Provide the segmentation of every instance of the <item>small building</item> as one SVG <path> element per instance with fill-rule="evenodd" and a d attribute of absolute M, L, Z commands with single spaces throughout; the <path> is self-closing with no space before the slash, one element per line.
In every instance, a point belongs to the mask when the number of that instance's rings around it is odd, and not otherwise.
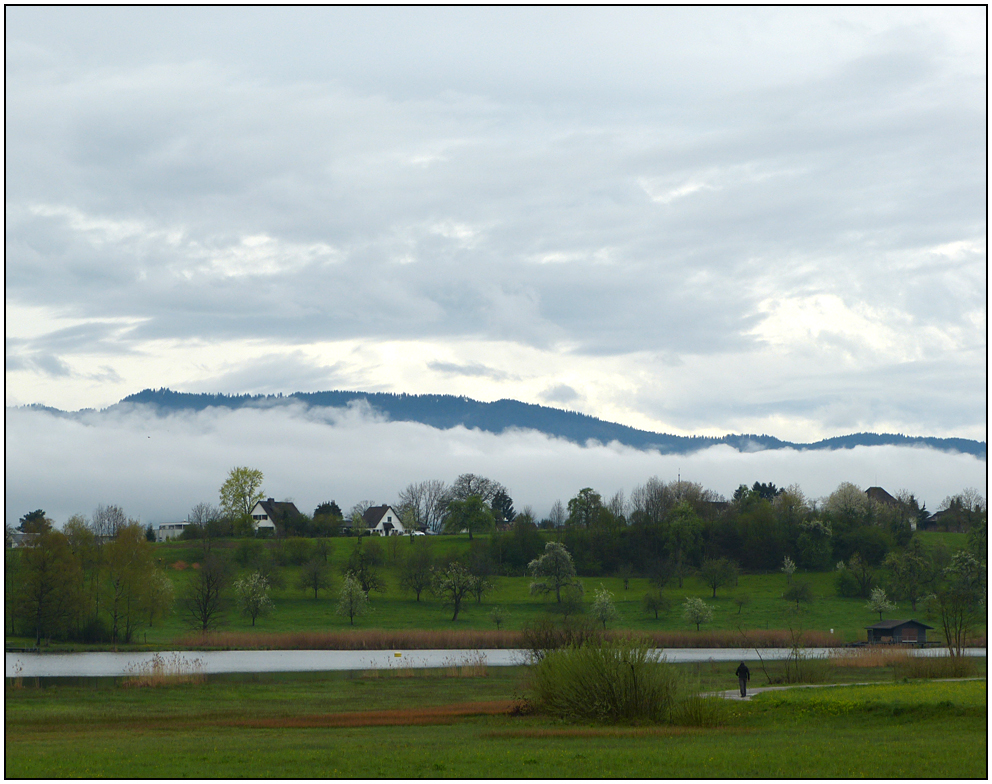
<path fill-rule="evenodd" d="M 926 631 L 933 628 L 915 620 L 887 620 L 865 627 L 868 633 L 868 644 L 885 643 L 926 645 Z"/>
<path fill-rule="evenodd" d="M 406 532 L 398 513 L 390 505 L 383 505 L 368 508 L 363 516 L 370 532 L 383 536 L 394 535 L 401 535 Z"/>
<path fill-rule="evenodd" d="M 278 502 L 271 498 L 258 501 L 250 513 L 255 526 L 256 533 L 275 535 L 277 531 L 277 525 L 282 524 L 285 520 L 300 516 L 300 512 L 292 501 Z"/>
<path fill-rule="evenodd" d="M 161 523 L 156 532 L 156 542 L 162 542 L 177 539 L 180 537 L 183 531 L 191 523 L 185 522 L 180 522 L 176 523 Z"/>

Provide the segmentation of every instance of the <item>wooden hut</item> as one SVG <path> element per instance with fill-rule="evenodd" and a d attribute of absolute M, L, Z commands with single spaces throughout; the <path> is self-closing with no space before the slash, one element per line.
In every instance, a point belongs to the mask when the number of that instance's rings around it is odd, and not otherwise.
<path fill-rule="evenodd" d="M 926 645 L 926 631 L 934 628 L 915 620 L 909 620 L 887 620 L 865 627 L 868 633 L 868 643 L 893 643 Z"/>

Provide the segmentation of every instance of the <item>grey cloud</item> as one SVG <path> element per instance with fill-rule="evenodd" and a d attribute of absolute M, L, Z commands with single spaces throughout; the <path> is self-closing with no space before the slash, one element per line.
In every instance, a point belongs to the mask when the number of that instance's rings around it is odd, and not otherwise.
<path fill-rule="evenodd" d="M 517 377 L 500 370 L 496 369 L 480 364 L 463 365 L 452 363 L 434 361 L 427 363 L 428 368 L 432 370 L 443 374 L 490 378 L 496 380 L 505 380 Z"/>
<path fill-rule="evenodd" d="M 312 362 L 301 352 L 272 354 L 241 363 L 230 363 L 229 369 L 216 376 L 201 379 L 194 383 L 186 385 L 179 391 L 209 393 L 236 394 L 244 393 L 261 394 L 320 391 L 340 387 L 343 376 L 341 372 L 344 366 L 342 362 L 326 365 Z"/>
<path fill-rule="evenodd" d="M 559 384 L 546 389 L 540 393 L 540 398 L 549 403 L 570 403 L 580 399 L 580 395 L 571 387 L 566 384 Z"/>
<path fill-rule="evenodd" d="M 71 375 L 71 369 L 60 359 L 54 355 L 42 353 L 18 354 L 11 355 L 9 352 L 5 357 L 5 370 L 10 371 L 22 370 L 32 372 L 38 372 L 53 377 L 67 377 Z"/>

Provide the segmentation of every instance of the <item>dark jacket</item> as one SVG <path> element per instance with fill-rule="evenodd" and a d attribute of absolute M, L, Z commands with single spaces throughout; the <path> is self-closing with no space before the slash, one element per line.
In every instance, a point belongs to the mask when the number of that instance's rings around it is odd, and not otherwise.
<path fill-rule="evenodd" d="M 750 680 L 750 674 L 749 670 L 743 662 L 742 662 L 737 669 L 735 673 L 739 679 Z"/>

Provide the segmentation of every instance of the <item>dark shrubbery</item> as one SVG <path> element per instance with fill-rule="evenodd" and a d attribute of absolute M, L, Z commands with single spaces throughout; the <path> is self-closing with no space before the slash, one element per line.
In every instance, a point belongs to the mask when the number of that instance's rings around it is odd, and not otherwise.
<path fill-rule="evenodd" d="M 644 642 L 620 639 L 612 641 L 587 641 L 583 644 L 546 651 L 532 671 L 532 702 L 538 710 L 564 720 L 611 723 L 622 722 L 645 722 L 660 723 L 672 721 L 682 688 L 679 674 Z"/>

